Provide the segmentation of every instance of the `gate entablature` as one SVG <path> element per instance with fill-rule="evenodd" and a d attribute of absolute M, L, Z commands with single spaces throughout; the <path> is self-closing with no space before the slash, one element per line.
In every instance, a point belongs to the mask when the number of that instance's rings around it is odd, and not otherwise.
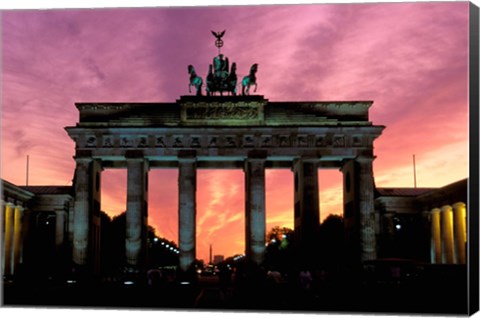
<path fill-rule="evenodd" d="M 228 161 L 246 158 L 252 149 L 264 149 L 273 166 L 279 166 L 276 161 L 292 160 L 297 157 L 306 156 L 320 158 L 324 161 L 337 161 L 362 155 L 372 156 L 373 142 L 381 133 L 383 126 L 374 126 L 368 119 L 368 110 L 373 102 L 270 102 L 262 96 L 231 96 L 217 97 L 195 96 L 183 96 L 175 103 L 101 103 L 80 103 L 76 104 L 80 112 L 80 120 L 77 126 L 65 128 L 75 141 L 77 150 L 89 150 L 93 158 L 100 158 L 107 161 L 123 161 L 126 152 L 133 149 L 141 151 L 144 157 L 150 160 L 162 162 L 176 160 L 179 151 L 194 150 L 199 158 L 208 161 L 215 157 Z"/>

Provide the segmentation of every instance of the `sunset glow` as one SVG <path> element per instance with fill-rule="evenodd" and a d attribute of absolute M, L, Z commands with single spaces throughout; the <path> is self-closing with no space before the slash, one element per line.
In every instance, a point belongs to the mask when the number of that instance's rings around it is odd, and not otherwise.
<path fill-rule="evenodd" d="M 26 156 L 30 158 L 29 185 L 71 185 L 74 169 L 74 143 L 63 129 L 79 122 L 75 102 L 173 102 L 188 93 L 187 65 L 193 64 L 200 76 L 205 77 L 210 63 L 217 52 L 210 30 L 226 30 L 222 52 L 237 64 L 239 78 L 243 77 L 254 62 L 259 64 L 257 93 L 272 101 L 294 101 L 373 100 L 369 121 L 387 127 L 374 144 L 375 160 L 373 164 L 376 187 L 413 187 L 412 154 L 416 159 L 417 187 L 439 187 L 468 177 L 468 2 L 417 2 L 409 3 L 336 4 L 217 7 L 2 11 L 2 46 L 1 177 L 19 186 L 26 183 Z M 244 174 L 242 170 L 197 170 L 197 258 L 208 260 L 208 246 L 213 243 L 214 254 L 229 256 L 244 252 L 245 221 Z M 178 241 L 178 173 L 176 169 L 150 170 L 149 181 L 149 224 L 155 228 L 157 235 Z M 273 226 L 293 227 L 293 173 L 287 169 L 266 171 L 267 232 Z M 112 217 L 126 210 L 126 170 L 103 170 L 102 179 L 102 209 Z M 337 170 L 320 170 L 319 175 L 321 220 L 332 213 L 342 214 L 341 173 Z"/>

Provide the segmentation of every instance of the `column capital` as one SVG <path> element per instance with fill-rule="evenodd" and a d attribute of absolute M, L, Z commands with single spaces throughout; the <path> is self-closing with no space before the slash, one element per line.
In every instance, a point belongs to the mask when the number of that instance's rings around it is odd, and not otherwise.
<path fill-rule="evenodd" d="M 15 205 L 15 210 L 19 210 L 18 211 L 22 212 L 26 209 L 21 205 Z"/>
<path fill-rule="evenodd" d="M 145 169 L 150 171 L 149 160 L 143 157 L 126 157 L 127 166 L 129 164 L 141 163 L 139 164 L 144 163 L 145 165 Z"/>
<path fill-rule="evenodd" d="M 76 161 L 79 160 L 84 159 L 88 159 L 92 160 L 92 151 L 90 150 L 76 150 L 75 155 L 73 157 Z"/>
<path fill-rule="evenodd" d="M 15 204 L 12 202 L 8 201 L 4 203 L 6 204 L 5 205 L 8 207 L 13 208 L 11 209 L 15 208 Z"/>
<path fill-rule="evenodd" d="M 252 160 L 250 159 L 266 160 L 266 159 L 268 155 L 268 151 L 264 150 L 260 150 L 256 149 L 248 152 L 248 154 L 247 159 Z"/>
<path fill-rule="evenodd" d="M 247 163 L 258 163 L 262 164 L 265 163 L 266 159 L 260 158 L 246 158 L 244 161 L 245 165 Z"/>
<path fill-rule="evenodd" d="M 93 160 L 93 158 L 91 157 L 80 157 L 74 156 L 75 162 L 76 160 L 77 165 L 86 165 L 90 164 Z"/>
<path fill-rule="evenodd" d="M 457 202 L 452 205 L 453 209 L 465 208 L 466 206 L 467 205 L 463 202 Z"/>
<path fill-rule="evenodd" d="M 66 215 L 67 212 L 63 209 L 56 209 L 55 211 L 54 209 L 54 213 L 57 215 Z"/>
<path fill-rule="evenodd" d="M 372 163 L 376 158 L 376 156 L 359 156 L 354 159 L 356 162 L 363 163 Z"/>
<path fill-rule="evenodd" d="M 196 150 L 179 150 L 177 156 L 179 161 L 186 162 L 193 162 L 197 160 L 197 154 Z"/>
<path fill-rule="evenodd" d="M 124 155 L 126 160 L 143 160 L 144 158 L 144 156 L 143 151 L 139 150 L 127 150 Z"/>
<path fill-rule="evenodd" d="M 445 205 L 441 207 L 441 211 L 444 212 L 452 211 L 452 209 L 453 211 L 452 206 L 448 205 Z"/>
<path fill-rule="evenodd" d="M 320 157 L 314 156 L 303 156 L 295 158 L 294 157 L 293 163 L 300 161 L 310 163 L 318 163 L 320 159 Z"/>
<path fill-rule="evenodd" d="M 262 158 L 246 158 L 244 161 L 243 171 L 246 173 L 257 173 L 265 170 L 265 163 L 266 159 Z"/>
<path fill-rule="evenodd" d="M 430 212 L 432 214 L 439 213 L 442 211 L 438 208 L 433 208 Z"/>

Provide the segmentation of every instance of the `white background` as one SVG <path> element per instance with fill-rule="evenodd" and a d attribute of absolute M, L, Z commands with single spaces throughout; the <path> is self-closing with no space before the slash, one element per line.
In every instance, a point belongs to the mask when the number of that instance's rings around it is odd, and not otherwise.
<path fill-rule="evenodd" d="M 1 318 L 40 317 L 48 317 L 54 318 L 58 317 L 67 318 L 103 317 L 107 315 L 115 318 L 152 317 L 181 317 L 210 318 L 224 317 L 231 318 L 241 317 L 254 318 L 309 317 L 328 317 L 334 314 L 335 317 L 391 317 L 393 316 L 371 315 L 359 313 L 354 315 L 343 315 L 335 313 L 330 314 L 300 314 L 284 313 L 280 314 L 247 312 L 226 312 L 188 311 L 173 311 L 145 310 L 138 311 L 128 310 L 110 310 L 70 309 L 18 308 L 9 308 L 1 307 L 0 312 Z M 222 5 L 274 4 L 347 3 L 392 2 L 404 2 L 391 0 L 383 1 L 366 0 L 360 1 L 356 0 L 352 1 L 333 0 L 325 1 L 307 1 L 263 0 L 259 1 L 245 0 L 244 1 L 234 0 L 222 1 L 202 0 L 193 1 L 189 0 L 178 0 L 174 1 L 170 0 L 157 1 L 137 0 L 84 0 L 80 1 L 74 0 L 63 1 L 53 0 L 30 1 L 28 0 L 3 0 L 0 4 L 0 10 L 23 9 L 77 8 L 133 7 L 187 6 Z M 480 7 L 480 0 L 470 1 Z M 474 317 L 480 317 L 479 312 Z M 442 1 L 448 0 L 436 0 L 435 2 Z"/>

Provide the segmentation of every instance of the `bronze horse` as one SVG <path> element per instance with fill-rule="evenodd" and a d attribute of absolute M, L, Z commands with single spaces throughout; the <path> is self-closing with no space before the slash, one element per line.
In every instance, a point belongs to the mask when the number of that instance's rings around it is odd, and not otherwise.
<path fill-rule="evenodd" d="M 255 75 L 258 69 L 258 64 L 254 63 L 250 69 L 250 71 L 249 75 L 244 77 L 242 81 L 242 95 L 250 95 L 250 86 L 255 85 L 254 93 L 257 90 L 256 75 Z"/>
<path fill-rule="evenodd" d="M 198 96 L 202 96 L 201 87 L 202 89 L 203 82 L 202 78 L 197 75 L 195 70 L 193 66 L 192 65 L 188 65 L 188 72 L 190 75 L 189 91 L 191 94 L 191 88 L 193 85 L 196 89 L 196 95 Z"/>

